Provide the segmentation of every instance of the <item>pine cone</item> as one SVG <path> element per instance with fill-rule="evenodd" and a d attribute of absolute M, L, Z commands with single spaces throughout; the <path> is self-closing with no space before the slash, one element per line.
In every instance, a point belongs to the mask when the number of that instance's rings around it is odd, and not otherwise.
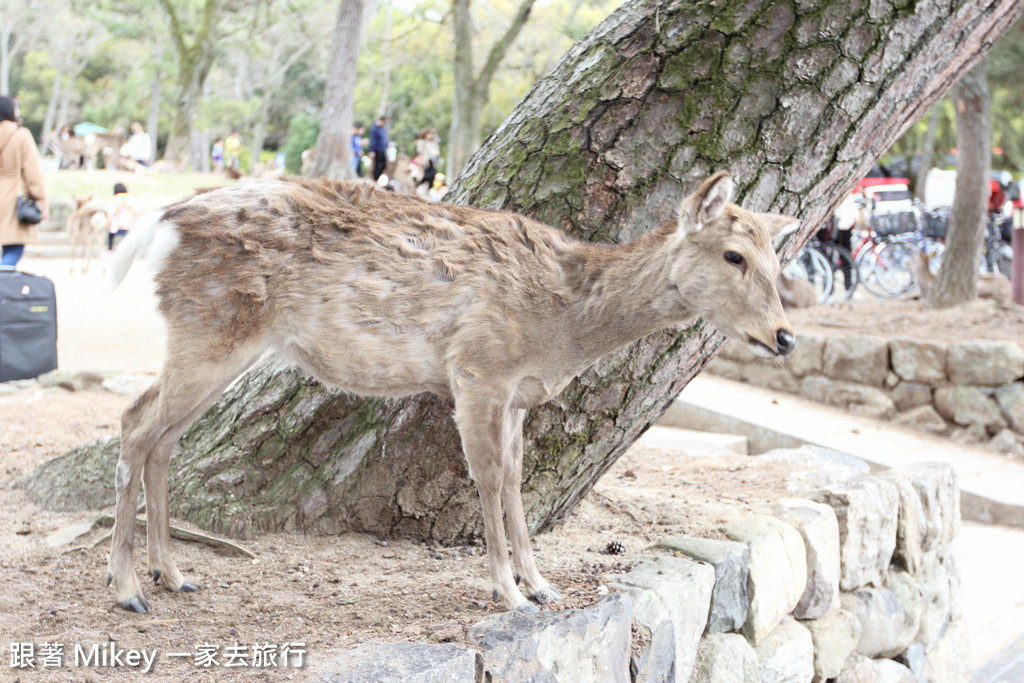
<path fill-rule="evenodd" d="M 625 544 L 618 540 L 614 540 L 607 544 L 604 550 L 604 554 L 615 555 L 620 555 L 626 552 Z"/>

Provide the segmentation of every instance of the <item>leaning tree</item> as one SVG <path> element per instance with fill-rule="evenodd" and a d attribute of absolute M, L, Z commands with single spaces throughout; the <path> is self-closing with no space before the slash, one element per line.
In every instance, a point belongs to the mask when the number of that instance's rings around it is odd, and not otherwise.
<path fill-rule="evenodd" d="M 470 161 L 453 190 L 452 201 L 522 212 L 588 240 L 627 241 L 672 217 L 680 199 L 703 176 L 724 168 L 736 178 L 739 202 L 751 210 L 784 212 L 802 218 L 803 228 L 783 253 L 790 256 L 889 145 L 971 67 L 1024 9 L 1024 0 L 776 0 L 722 0 L 715 2 L 636 0 L 624 5 L 565 55 Z M 480 533 L 478 497 L 467 475 L 449 401 L 426 395 L 404 400 L 360 399 L 321 386 L 292 368 L 271 360 L 255 368 L 185 434 L 176 457 L 171 487 L 172 512 L 212 530 L 242 535 L 254 530 L 363 531 L 453 543 Z M 565 515 L 709 360 L 723 339 L 699 320 L 687 328 L 662 331 L 607 356 L 569 385 L 560 396 L 530 412 L 525 425 L 524 498 L 530 523 L 541 530 Z M 40 502 L 63 507 L 111 504 L 116 438 L 84 446 L 41 467 L 28 485 Z"/>

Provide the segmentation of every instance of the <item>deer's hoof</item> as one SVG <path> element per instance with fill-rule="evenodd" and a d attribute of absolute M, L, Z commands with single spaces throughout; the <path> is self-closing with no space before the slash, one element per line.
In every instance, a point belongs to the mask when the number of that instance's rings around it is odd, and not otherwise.
<path fill-rule="evenodd" d="M 526 613 L 536 613 L 540 611 L 535 605 L 528 601 L 525 601 L 515 606 L 514 611 Z"/>
<path fill-rule="evenodd" d="M 145 613 L 149 611 L 150 605 L 144 596 L 136 595 L 124 601 L 118 602 L 119 606 L 129 611 L 137 613 Z"/>
<path fill-rule="evenodd" d="M 537 591 L 530 596 L 535 602 L 542 605 L 557 602 L 562 600 L 562 597 L 558 591 L 548 585 L 547 587 Z"/>
<path fill-rule="evenodd" d="M 196 592 L 200 589 L 196 585 L 189 581 L 184 581 L 179 590 L 181 592 Z"/>

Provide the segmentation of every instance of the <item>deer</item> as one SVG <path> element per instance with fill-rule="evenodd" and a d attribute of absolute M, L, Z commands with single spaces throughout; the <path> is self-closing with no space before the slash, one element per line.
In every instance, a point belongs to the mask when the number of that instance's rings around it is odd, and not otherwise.
<path fill-rule="evenodd" d="M 366 183 L 292 177 L 248 182 L 196 195 L 139 220 L 114 257 L 111 274 L 115 288 L 136 259 L 144 258 L 153 270 L 159 309 L 167 324 L 166 357 L 156 381 L 122 412 L 120 449 L 114 477 L 116 504 L 107 578 L 119 606 L 138 613 L 151 609 L 132 566 L 136 507 L 141 484 L 146 490 L 148 572 L 157 585 L 174 593 L 199 589 L 176 568 L 169 545 L 168 468 L 173 446 L 182 433 L 245 370 L 271 348 L 320 381 L 359 395 L 400 397 L 428 391 L 451 399 L 466 461 L 481 500 L 487 562 L 494 601 L 507 610 L 533 611 L 562 597 L 540 574 L 533 556 L 521 496 L 524 412 L 556 396 L 574 377 L 609 352 L 652 333 L 702 317 L 721 332 L 765 357 L 787 356 L 797 344 L 774 286 L 780 265 L 771 238 L 799 225 L 793 218 L 752 213 L 730 202 L 735 184 L 726 172 L 712 175 L 679 204 L 677 215 L 629 244 L 592 244 L 516 213 L 428 202 L 415 196 L 386 192 Z"/>
<path fill-rule="evenodd" d="M 81 251 L 81 256 L 84 260 L 83 273 L 87 272 L 99 238 L 107 224 L 106 213 L 90 205 L 93 196 L 83 199 L 73 198 L 77 206 L 69 215 L 66 221 L 66 227 L 71 245 L 70 273 L 74 272 L 76 253 Z"/>

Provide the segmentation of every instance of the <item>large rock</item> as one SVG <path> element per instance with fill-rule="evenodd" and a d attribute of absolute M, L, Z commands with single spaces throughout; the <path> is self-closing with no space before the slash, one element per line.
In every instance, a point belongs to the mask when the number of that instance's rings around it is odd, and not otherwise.
<path fill-rule="evenodd" d="M 711 566 L 681 558 L 651 555 L 642 557 L 630 572 L 609 577 L 609 585 L 631 599 L 633 621 L 654 633 L 663 621 L 670 620 L 673 625 L 675 640 L 675 671 L 678 678 L 685 681 L 693 666 L 699 641 L 706 628 L 715 580 L 715 572 Z"/>
<path fill-rule="evenodd" d="M 634 653 L 631 663 L 631 673 L 632 683 L 657 683 L 676 680 L 675 656 L 676 648 L 674 626 L 671 620 L 665 619 L 651 634 L 645 650 L 638 656 Z M 646 627 L 639 625 L 633 625 L 638 629 L 646 631 Z M 635 652 L 637 640 L 634 636 L 633 647 Z"/>
<path fill-rule="evenodd" d="M 923 672 L 924 680 L 934 683 L 962 683 L 969 680 L 971 675 L 970 638 L 969 631 L 963 619 L 959 619 L 952 622 L 943 638 L 937 643 L 926 650 L 926 657 Z"/>
<path fill-rule="evenodd" d="M 908 667 L 889 659 L 870 659 L 856 653 L 850 658 L 841 674 L 835 679 L 835 683 L 918 683 L 916 679 Z"/>
<path fill-rule="evenodd" d="M 950 380 L 957 384 L 997 386 L 1013 382 L 1024 376 L 1024 349 L 1019 345 L 1010 341 L 969 340 L 952 345 L 949 349 L 947 367 Z"/>
<path fill-rule="evenodd" d="M 659 542 L 657 547 L 674 551 L 696 560 L 710 564 L 714 568 L 715 582 L 711 600 L 710 614 L 707 625 L 707 633 L 730 632 L 739 630 L 747 619 L 748 595 L 747 589 L 748 577 L 749 549 L 745 544 L 739 542 L 683 536 L 666 538 Z"/>
<path fill-rule="evenodd" d="M 876 387 L 859 384 L 837 382 L 832 385 L 826 398 L 827 403 L 844 409 L 852 413 L 876 419 L 888 419 L 894 416 L 896 412 L 896 407 L 893 401 L 886 392 Z"/>
<path fill-rule="evenodd" d="M 942 344 L 907 338 L 894 338 L 889 341 L 891 367 L 896 374 L 905 381 L 935 386 L 946 382 L 947 348 Z"/>
<path fill-rule="evenodd" d="M 938 642 L 945 634 L 952 620 L 950 582 L 946 568 L 939 560 L 935 553 L 929 553 L 920 569 L 915 576 L 921 591 L 923 607 L 920 626 L 916 640 L 928 647 Z"/>
<path fill-rule="evenodd" d="M 889 372 L 889 342 L 880 338 L 857 336 L 831 336 L 826 340 L 823 355 L 823 369 L 826 376 L 839 380 L 881 387 Z"/>
<path fill-rule="evenodd" d="M 908 409 L 897 415 L 893 421 L 897 423 L 934 434 L 945 434 L 949 432 L 950 426 L 935 409 L 932 404 L 927 404 Z"/>
<path fill-rule="evenodd" d="M 961 526 L 960 495 L 956 470 L 950 464 L 931 462 L 919 462 L 892 470 L 893 474 L 904 478 L 910 482 L 919 496 L 922 505 L 925 523 L 922 529 L 921 546 L 924 551 L 931 551 L 951 543 L 959 533 Z"/>
<path fill-rule="evenodd" d="M 696 663 L 689 679 L 689 683 L 761 683 L 762 679 L 757 655 L 752 647 L 742 635 L 731 633 L 715 633 L 706 635 L 700 642 Z M 682 678 L 664 680 L 682 681 Z"/>
<path fill-rule="evenodd" d="M 755 385 L 776 391 L 795 393 L 799 391 L 800 383 L 785 366 L 770 365 L 763 362 L 756 362 L 743 366 L 741 373 L 743 380 Z"/>
<path fill-rule="evenodd" d="M 773 517 L 757 515 L 730 521 L 722 529 L 728 538 L 746 544 L 750 550 L 748 587 L 749 607 L 747 619 L 742 631 L 755 648 L 783 618 L 795 609 L 805 590 L 807 578 L 807 563 L 804 542 L 799 532 L 790 525 Z"/>
<path fill-rule="evenodd" d="M 889 588 L 863 588 L 840 596 L 843 608 L 853 613 L 861 623 L 861 635 L 856 652 L 868 657 L 892 657 L 906 650 L 914 641 L 920 628 L 923 605 L 920 589 L 912 577 L 904 572 L 894 572 L 889 576 Z"/>
<path fill-rule="evenodd" d="M 811 634 L 814 646 L 814 681 L 822 681 L 833 679 L 839 675 L 850 655 L 855 651 L 861 636 L 861 624 L 858 618 L 850 611 L 837 607 L 830 610 L 817 619 L 802 622 Z"/>
<path fill-rule="evenodd" d="M 761 681 L 765 683 L 811 683 L 814 677 L 814 644 L 810 633 L 807 628 L 791 617 L 786 616 L 755 648 L 761 674 Z"/>
<path fill-rule="evenodd" d="M 840 566 L 839 529 L 834 509 L 824 504 L 802 499 L 783 499 L 773 507 L 773 513 L 796 528 L 803 538 L 807 556 L 807 580 L 805 590 L 792 615 L 799 619 L 817 619 L 838 601 Z"/>
<path fill-rule="evenodd" d="M 631 601 L 627 595 L 611 594 L 589 608 L 526 613 L 513 611 L 486 617 L 470 629 L 468 638 L 483 650 L 483 667 L 493 683 L 529 681 L 540 683 L 590 683 L 597 680 L 613 683 L 630 683 L 629 658 L 631 639 Z"/>
<path fill-rule="evenodd" d="M 939 413 L 945 418 L 965 427 L 975 427 L 979 434 L 994 434 L 1006 426 L 1006 422 L 996 401 L 978 386 L 954 385 L 941 387 L 935 391 L 935 405 Z"/>
<path fill-rule="evenodd" d="M 985 447 L 991 450 L 1010 456 L 1020 458 L 1024 457 L 1024 443 L 1022 443 L 1023 436 L 1018 434 L 1009 428 L 1005 428 L 1000 431 L 993 437 L 988 442 Z"/>
<path fill-rule="evenodd" d="M 995 397 L 1002 412 L 1009 426 L 1017 433 L 1024 434 L 1024 382 L 1016 382 L 996 389 Z"/>
<path fill-rule="evenodd" d="M 890 482 L 896 487 L 899 498 L 899 510 L 897 530 L 897 541 L 893 556 L 894 562 L 910 573 L 915 574 L 921 567 L 924 560 L 923 538 L 927 524 L 923 503 L 917 491 L 909 479 L 891 470 L 878 474 L 878 476 Z"/>
<path fill-rule="evenodd" d="M 839 524 L 841 560 L 840 589 L 849 591 L 868 584 L 881 585 L 895 549 L 898 523 L 899 496 L 896 487 L 890 482 L 874 477 L 841 473 L 820 473 L 802 483 L 807 497 L 833 507 Z"/>
<path fill-rule="evenodd" d="M 325 683 L 448 683 L 452 681 L 474 682 L 483 680 L 481 656 L 474 650 L 454 645 L 439 645 L 409 642 L 371 642 L 361 644 L 351 650 L 334 654 L 330 662 L 315 672 L 316 680 Z"/>
<path fill-rule="evenodd" d="M 794 351 L 784 361 L 785 365 L 794 376 L 800 378 L 821 374 L 823 367 L 824 340 L 821 336 L 801 333 L 797 332 L 797 345 Z"/>
<path fill-rule="evenodd" d="M 757 457 L 759 461 L 770 463 L 783 463 L 792 465 L 796 468 L 809 472 L 831 471 L 836 470 L 852 474 L 868 474 L 872 469 L 866 461 L 850 454 L 815 445 L 804 445 L 798 448 L 787 448 L 771 450 Z"/>
<path fill-rule="evenodd" d="M 825 403 L 834 383 L 831 379 L 820 375 L 812 375 L 801 378 L 799 392 L 801 396 L 807 399 L 821 403 Z"/>
<path fill-rule="evenodd" d="M 890 391 L 890 395 L 898 411 L 906 411 L 912 408 L 923 406 L 930 406 L 932 402 L 932 387 L 926 384 L 907 381 L 901 381 Z"/>

